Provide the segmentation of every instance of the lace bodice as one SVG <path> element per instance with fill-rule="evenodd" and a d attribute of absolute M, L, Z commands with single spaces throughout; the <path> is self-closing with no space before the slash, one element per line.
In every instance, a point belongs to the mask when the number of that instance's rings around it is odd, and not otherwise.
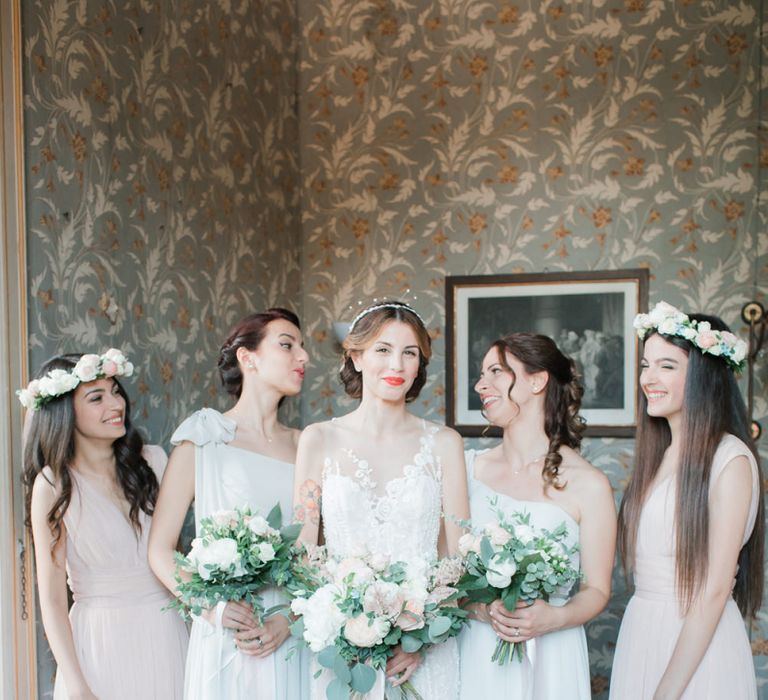
<path fill-rule="evenodd" d="M 437 545 L 442 507 L 442 473 L 439 458 L 434 455 L 434 439 L 439 427 L 425 424 L 418 451 L 410 463 L 403 465 L 402 474 L 382 484 L 377 482 L 368 461 L 361 458 L 350 449 L 342 449 L 338 455 L 326 457 L 324 461 L 322 491 L 322 515 L 326 545 L 330 554 L 339 557 L 360 555 L 366 552 L 380 554 L 402 561 L 429 561 L 437 557 Z"/>

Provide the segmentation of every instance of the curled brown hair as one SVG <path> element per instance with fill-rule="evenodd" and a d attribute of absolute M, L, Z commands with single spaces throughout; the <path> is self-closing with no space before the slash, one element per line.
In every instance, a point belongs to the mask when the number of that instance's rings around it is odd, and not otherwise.
<path fill-rule="evenodd" d="M 410 326 L 416 335 L 419 352 L 419 366 L 416 378 L 406 394 L 406 402 L 411 402 L 417 398 L 427 379 L 426 369 L 432 353 L 430 337 L 421 319 L 410 307 L 400 301 L 384 301 L 377 304 L 377 308 L 363 315 L 353 326 L 343 342 L 344 351 L 342 365 L 339 375 L 347 394 L 354 399 L 362 399 L 362 375 L 355 369 L 351 353 L 362 351 L 369 347 L 379 335 L 386 324 L 393 321 L 400 321 Z"/>
<path fill-rule="evenodd" d="M 266 334 L 266 327 L 270 322 L 281 319 L 291 323 L 301 329 L 299 319 L 295 313 L 286 309 L 278 307 L 268 308 L 265 312 L 250 314 L 239 321 L 232 329 L 220 347 L 217 365 L 221 382 L 226 392 L 238 399 L 241 395 L 243 378 L 236 351 L 242 346 L 251 351 L 256 351 Z"/>
<path fill-rule="evenodd" d="M 35 480 L 47 465 L 52 470 L 54 483 L 60 486 L 60 492 L 47 516 L 48 524 L 53 537 L 52 550 L 58 543 L 61 536 L 63 518 L 71 502 L 72 478 L 70 471 L 75 455 L 75 422 L 74 391 L 70 391 L 47 402 L 32 413 L 29 433 L 25 443 L 22 480 L 25 487 L 26 525 L 31 528 L 30 516 L 32 491 Z M 118 391 L 125 401 L 124 427 L 126 433 L 113 443 L 117 481 L 129 505 L 129 520 L 138 533 L 141 529 L 139 511 L 152 515 L 158 492 L 158 481 L 154 472 L 142 455 L 144 442 L 140 434 L 132 425 L 130 417 L 130 404 L 127 394 L 118 380 L 114 378 Z M 69 354 L 54 357 L 44 363 L 37 375 L 38 379 L 53 369 L 73 370 L 82 354 Z"/>
<path fill-rule="evenodd" d="M 574 361 L 560 351 L 554 341 L 549 336 L 524 332 L 516 332 L 503 337 L 490 345 L 497 350 L 499 362 L 512 376 L 513 380 L 509 391 L 510 395 L 516 380 L 515 373 L 506 361 L 505 353 L 510 353 L 522 363 L 526 371 L 531 374 L 544 371 L 548 372 L 548 380 L 545 391 L 544 420 L 544 430 L 550 442 L 542 471 L 545 490 L 550 486 L 561 490 L 565 485 L 559 481 L 559 470 L 562 463 L 561 446 L 565 445 L 579 450 L 586 425 L 579 414 L 583 389 L 577 374 Z"/>

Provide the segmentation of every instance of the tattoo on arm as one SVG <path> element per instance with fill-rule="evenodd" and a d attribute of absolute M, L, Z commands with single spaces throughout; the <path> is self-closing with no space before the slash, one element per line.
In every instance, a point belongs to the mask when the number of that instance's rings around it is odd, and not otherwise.
<path fill-rule="evenodd" d="M 294 518 L 295 522 L 304 523 L 308 522 L 314 525 L 319 525 L 321 513 L 321 488 L 313 479 L 308 479 L 299 487 L 299 500 L 294 509 Z"/>

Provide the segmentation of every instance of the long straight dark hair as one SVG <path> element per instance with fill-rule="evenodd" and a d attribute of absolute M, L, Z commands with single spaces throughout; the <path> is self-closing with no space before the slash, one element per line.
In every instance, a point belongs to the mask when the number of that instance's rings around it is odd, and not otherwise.
<path fill-rule="evenodd" d="M 761 475 L 759 456 L 749 433 L 746 408 L 733 373 L 722 359 L 701 352 L 683 337 L 660 335 L 664 340 L 684 350 L 689 355 L 682 410 L 680 463 L 677 473 L 675 512 L 676 572 L 677 590 L 686 612 L 702 586 L 708 570 L 709 514 L 709 489 L 713 458 L 720 442 L 726 433 L 733 434 L 747 445 L 754 456 Z M 665 452 L 672 439 L 667 419 L 648 416 L 646 395 L 640 391 L 638 408 L 639 422 L 636 438 L 635 468 L 624 496 L 619 515 L 619 552 L 626 573 L 633 569 L 639 519 L 649 489 L 658 471 Z M 743 615 L 752 619 L 760 608 L 763 590 L 764 504 L 761 490 L 758 499 L 758 512 L 751 536 L 740 552 L 733 595 Z M 709 322 L 713 330 L 730 330 L 720 318 L 701 314 L 689 314 L 692 320 Z M 759 489 L 763 482 L 760 475 Z"/>
<path fill-rule="evenodd" d="M 24 451 L 24 465 L 22 480 L 25 487 L 26 525 L 31 528 L 30 518 L 32 489 L 36 478 L 47 465 L 52 470 L 54 484 L 59 485 L 60 492 L 47 516 L 48 525 L 53 536 L 52 549 L 58 544 L 61 536 L 63 518 L 70 504 L 72 495 L 72 478 L 70 471 L 75 455 L 75 421 L 74 392 L 70 391 L 46 403 L 33 413 Z M 137 532 L 141 531 L 139 514 L 142 510 L 149 515 L 153 513 L 158 491 L 158 481 L 154 472 L 142 455 L 144 442 L 140 434 L 131 424 L 129 399 L 120 382 L 114 378 L 118 391 L 125 401 L 125 413 L 124 418 L 125 434 L 113 443 L 117 480 L 129 505 L 129 520 Z M 39 369 L 38 378 L 55 369 L 72 370 L 83 355 L 77 354 L 67 354 L 51 358 Z"/>

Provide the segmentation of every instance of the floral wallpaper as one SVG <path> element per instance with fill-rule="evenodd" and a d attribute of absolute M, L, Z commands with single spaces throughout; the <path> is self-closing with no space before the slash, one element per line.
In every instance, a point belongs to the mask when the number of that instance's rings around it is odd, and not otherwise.
<path fill-rule="evenodd" d="M 56 352 L 119 344 L 136 359 L 140 374 L 129 386 L 137 416 L 152 440 L 165 444 L 180 418 L 203 404 L 224 405 L 214 374 L 216 348 L 229 325 L 244 313 L 276 302 L 301 312 L 312 361 L 301 405 L 291 404 L 288 419 L 306 424 L 349 409 L 336 376 L 339 355 L 331 323 L 350 319 L 357 303 L 384 296 L 406 296 L 426 318 L 436 344 L 430 379 L 414 409 L 439 422 L 445 412 L 444 283 L 445 275 L 649 267 L 652 299 L 719 313 L 743 334 L 739 308 L 752 297 L 768 305 L 768 234 L 756 201 L 768 157 L 765 116 L 759 134 L 759 70 L 768 64 L 768 47 L 758 45 L 760 18 L 758 0 L 514 0 L 285 0 L 167 0 L 23 0 L 31 367 Z M 615 640 L 627 594 L 618 571 L 612 602 L 588 628 L 594 697 L 605 698 Z M 587 441 L 585 455 L 609 474 L 619 499 L 632 467 L 633 440 L 604 438 Z M 764 610 L 751 633 L 762 696 L 768 698 L 768 618 Z M 768 431 L 768 371 L 764 352 L 757 367 L 755 415 Z M 50 692 L 50 664 L 41 668 L 41 697 Z"/>
<path fill-rule="evenodd" d="M 743 333 L 740 307 L 755 296 L 765 304 L 768 290 L 768 237 L 755 205 L 760 167 L 768 165 L 768 147 L 763 130 L 757 143 L 759 44 L 758 2 L 631 0 L 499 0 L 375 0 L 353 3 L 336 0 L 299 0 L 303 309 L 313 344 L 303 415 L 307 423 L 350 409 L 336 376 L 338 350 L 331 331 L 333 321 L 350 320 L 358 301 L 385 296 L 410 298 L 427 320 L 437 348 L 429 379 L 415 410 L 439 422 L 445 412 L 444 277 L 450 275 L 648 267 L 651 274 L 651 303 L 663 299 L 687 309 L 716 311 Z M 588 628 L 594 697 L 606 698 L 614 645 L 627 594 L 618 570 L 612 602 Z M 632 467 L 633 440 L 591 439 L 585 446 L 586 457 L 609 474 L 619 499 Z M 768 621 L 762 613 L 752 635 L 762 695 L 768 698 Z M 764 352 L 757 377 L 755 414 L 768 427 L 767 373 Z"/>
<path fill-rule="evenodd" d="M 134 417 L 152 440 L 167 447 L 174 427 L 191 411 L 204 405 L 227 406 L 215 370 L 218 346 L 231 325 L 244 314 L 278 303 L 300 309 L 298 153 L 295 6 L 280 0 L 218 2 L 123 0 L 23 0 L 30 349 L 30 367 L 35 368 L 54 353 L 122 347 L 137 366 L 138 374 L 125 385 L 133 401 Z M 46 645 L 40 642 L 40 697 L 51 695 L 52 664 Z M 299 402 L 293 402 L 288 419 L 298 420 Z"/>

